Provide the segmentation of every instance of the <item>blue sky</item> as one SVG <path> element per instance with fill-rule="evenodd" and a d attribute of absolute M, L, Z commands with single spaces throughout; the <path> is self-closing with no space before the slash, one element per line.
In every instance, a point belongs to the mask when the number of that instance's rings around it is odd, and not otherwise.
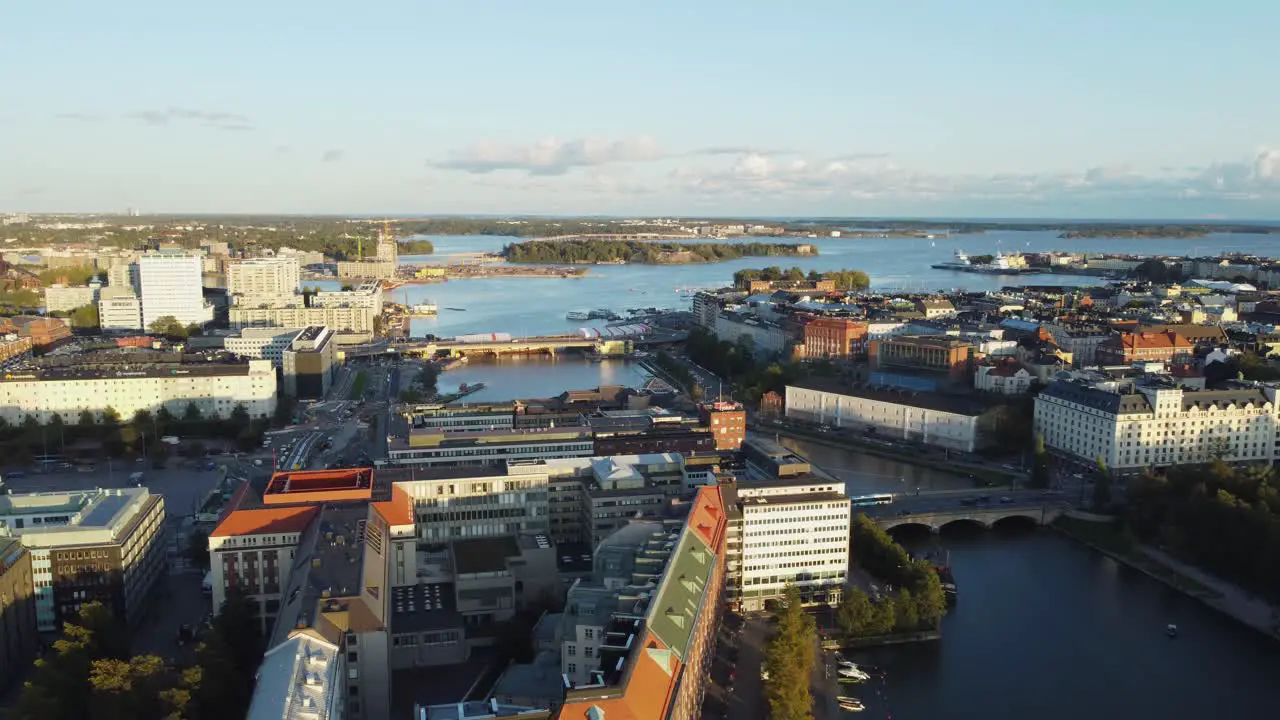
<path fill-rule="evenodd" d="M 102 211 L 352 213 L 466 213 L 1223 218 L 1280 219 L 1280 2 L 1101 0 L 863 1 L 651 0 L 641 3 L 493 0 L 416 0 L 217 2 L 45 0 L 0 8 L 0 55 L 5 99 L 0 102 L 0 211 Z"/>

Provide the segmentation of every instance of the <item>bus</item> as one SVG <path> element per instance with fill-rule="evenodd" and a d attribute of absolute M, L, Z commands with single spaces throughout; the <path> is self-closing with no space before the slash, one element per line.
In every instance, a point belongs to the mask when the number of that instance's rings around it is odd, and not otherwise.
<path fill-rule="evenodd" d="M 874 495 L 857 496 L 851 497 L 851 503 L 853 507 L 863 507 L 879 505 L 893 504 L 894 495 L 890 494 L 872 494 Z"/>

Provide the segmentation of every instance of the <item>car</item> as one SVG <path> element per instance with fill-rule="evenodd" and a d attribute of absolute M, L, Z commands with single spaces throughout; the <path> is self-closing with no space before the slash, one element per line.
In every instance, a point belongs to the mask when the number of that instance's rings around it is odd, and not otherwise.
<path fill-rule="evenodd" d="M 959 501 L 962 506 L 972 506 L 976 504 L 977 500 L 973 498 L 963 498 Z"/>
<path fill-rule="evenodd" d="M 1010 504 L 1014 502 L 1013 498 L 1008 496 L 1003 496 L 998 500 L 1002 504 Z"/>

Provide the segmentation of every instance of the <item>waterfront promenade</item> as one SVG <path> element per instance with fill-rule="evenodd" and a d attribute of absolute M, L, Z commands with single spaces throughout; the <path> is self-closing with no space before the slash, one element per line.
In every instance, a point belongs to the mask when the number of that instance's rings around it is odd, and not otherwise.
<path fill-rule="evenodd" d="M 1205 572 L 1191 565 L 1182 562 L 1162 551 L 1148 546 L 1139 546 L 1138 550 L 1151 559 L 1217 592 L 1217 597 L 1198 597 L 1202 602 L 1276 639 L 1280 639 L 1280 609 L 1254 596 L 1235 585 Z"/>

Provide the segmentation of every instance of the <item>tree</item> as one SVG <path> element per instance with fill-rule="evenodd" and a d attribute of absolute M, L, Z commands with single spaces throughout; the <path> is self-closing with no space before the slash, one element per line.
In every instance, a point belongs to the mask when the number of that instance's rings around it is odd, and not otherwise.
<path fill-rule="evenodd" d="M 848 588 L 844 594 L 836 611 L 836 623 L 846 635 L 857 636 L 866 634 L 873 626 L 875 610 L 872 603 L 866 593 L 858 588 Z"/>
<path fill-rule="evenodd" d="M 148 326 L 148 330 L 152 333 L 165 336 L 171 339 L 180 340 L 188 338 L 186 327 L 173 316 L 163 316 L 155 319 Z"/>
<path fill-rule="evenodd" d="M 1048 488 L 1052 481 L 1052 473 L 1050 457 L 1046 450 L 1043 437 L 1037 437 L 1032 469 L 1029 485 L 1035 488 Z"/>
<path fill-rule="evenodd" d="M 1111 496 L 1112 476 L 1103 458 L 1100 455 L 1097 459 L 1097 466 L 1094 476 L 1094 483 L 1092 495 L 1092 509 L 1096 511 L 1105 511 L 1111 504 Z"/>
<path fill-rule="evenodd" d="M 96 424 L 96 420 L 94 415 L 91 411 L 86 409 L 80 412 L 78 420 L 78 425 L 84 427 L 90 427 Z"/>
<path fill-rule="evenodd" d="M 109 426 L 117 426 L 121 424 L 121 418 L 118 412 L 112 407 L 108 406 L 101 412 L 102 424 Z"/>
<path fill-rule="evenodd" d="M 186 558 L 191 564 L 204 570 L 208 569 L 210 565 L 209 540 L 208 534 L 200 530 L 193 530 L 189 536 L 185 554 Z"/>
<path fill-rule="evenodd" d="M 229 422 L 233 428 L 247 428 L 251 422 L 250 416 L 246 406 L 242 403 L 237 403 L 234 407 L 229 417 Z"/>
<path fill-rule="evenodd" d="M 816 629 L 813 619 L 803 611 L 800 594 L 797 588 L 789 585 L 776 613 L 777 622 L 776 633 L 765 648 L 764 667 L 770 676 L 764 683 L 765 695 L 770 707 L 770 716 L 775 720 L 812 720 L 812 697 L 809 691 L 809 680 L 815 663 Z"/>
<path fill-rule="evenodd" d="M 188 403 L 184 410 L 183 419 L 184 422 L 198 422 L 202 417 L 201 412 L 198 405 L 193 401 Z"/>
<path fill-rule="evenodd" d="M 96 305 L 91 304 L 76 308 L 72 310 L 69 317 L 71 326 L 78 329 L 91 329 L 99 327 L 100 323 L 98 309 Z"/>
<path fill-rule="evenodd" d="M 155 415 L 155 422 L 159 425 L 161 430 L 173 422 L 174 422 L 175 418 L 171 412 L 167 407 L 162 405 Z"/>

